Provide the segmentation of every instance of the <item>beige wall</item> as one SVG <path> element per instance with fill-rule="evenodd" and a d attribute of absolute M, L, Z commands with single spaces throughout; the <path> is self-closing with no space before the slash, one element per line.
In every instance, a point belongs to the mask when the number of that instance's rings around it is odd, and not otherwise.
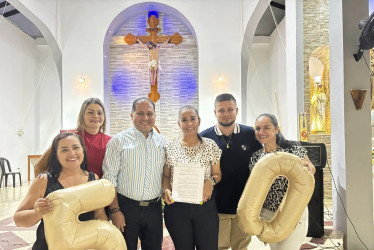
<path fill-rule="evenodd" d="M 314 0 L 312 1 L 303 1 L 304 19 L 303 25 L 304 45 L 304 109 L 308 118 L 308 141 L 313 142 L 324 143 L 327 148 L 327 156 L 331 168 L 331 136 L 326 134 L 320 134 L 310 135 L 310 115 L 309 72 L 309 57 L 315 49 L 321 46 L 329 44 L 329 17 L 328 0 Z M 331 182 L 331 175 L 327 165 L 324 170 L 324 187 L 325 199 L 332 199 Z"/>

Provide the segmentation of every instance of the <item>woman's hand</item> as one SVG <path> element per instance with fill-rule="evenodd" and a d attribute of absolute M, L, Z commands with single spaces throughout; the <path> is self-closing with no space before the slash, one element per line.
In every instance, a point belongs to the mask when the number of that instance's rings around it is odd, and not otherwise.
<path fill-rule="evenodd" d="M 203 194 L 203 202 L 207 202 L 211 197 L 213 189 L 213 184 L 211 180 L 210 179 L 206 179 L 204 183 Z"/>
<path fill-rule="evenodd" d="M 174 203 L 174 200 L 172 198 L 172 191 L 170 189 L 166 189 L 164 193 L 164 197 L 163 197 L 166 203 L 169 205 Z"/>
<path fill-rule="evenodd" d="M 309 159 L 306 157 L 303 161 L 303 166 L 312 174 L 313 174 L 316 172 L 315 165 L 314 167 L 313 163 L 311 163 Z"/>
<path fill-rule="evenodd" d="M 34 210 L 37 215 L 43 216 L 43 215 L 48 213 L 52 210 L 53 206 L 51 202 L 48 199 L 44 198 L 38 198 L 34 204 Z"/>

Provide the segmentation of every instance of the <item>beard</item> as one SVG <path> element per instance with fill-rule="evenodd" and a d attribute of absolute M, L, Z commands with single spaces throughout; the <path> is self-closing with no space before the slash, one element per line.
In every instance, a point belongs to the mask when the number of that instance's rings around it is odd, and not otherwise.
<path fill-rule="evenodd" d="M 235 121 L 234 119 L 233 121 L 232 121 L 228 123 L 219 122 L 220 125 L 224 127 L 229 127 L 233 125 Z"/>

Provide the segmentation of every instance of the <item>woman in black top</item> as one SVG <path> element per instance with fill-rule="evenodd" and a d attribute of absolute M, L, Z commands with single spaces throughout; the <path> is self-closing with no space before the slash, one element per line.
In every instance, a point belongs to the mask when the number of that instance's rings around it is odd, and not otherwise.
<path fill-rule="evenodd" d="M 263 149 L 258 150 L 252 155 L 249 166 L 250 171 L 252 171 L 257 161 L 266 155 L 272 152 L 285 152 L 293 154 L 304 160 L 304 167 L 313 174 L 315 173 L 315 167 L 310 161 L 307 155 L 307 152 L 298 142 L 286 140 L 281 133 L 279 128 L 277 120 L 273 114 L 263 113 L 256 119 L 255 128 L 255 136 L 258 141 L 263 144 Z M 287 193 L 288 183 L 287 177 L 279 176 L 274 181 L 263 204 L 260 216 L 263 220 L 268 221 L 272 220 L 278 209 L 281 205 L 283 199 Z M 303 242 L 306 236 L 308 228 L 308 210 L 306 208 L 298 223 L 290 236 L 281 242 L 269 244 L 272 250 L 298 250 Z"/>
<path fill-rule="evenodd" d="M 33 182 L 25 198 L 17 210 L 14 216 L 15 225 L 23 227 L 30 227 L 41 221 L 37 230 L 37 239 L 32 249 L 44 250 L 48 248 L 45 238 L 42 216 L 52 210 L 52 205 L 50 201 L 44 198 L 51 192 L 85 183 L 99 178 L 96 174 L 87 171 L 87 166 L 86 151 L 80 137 L 73 133 L 69 132 L 57 135 L 53 141 L 51 154 L 48 160 L 48 167 L 47 172 L 39 175 Z M 88 220 L 97 219 L 108 220 L 103 209 L 99 209 L 95 211 L 86 213 L 80 216 L 80 220 Z"/>

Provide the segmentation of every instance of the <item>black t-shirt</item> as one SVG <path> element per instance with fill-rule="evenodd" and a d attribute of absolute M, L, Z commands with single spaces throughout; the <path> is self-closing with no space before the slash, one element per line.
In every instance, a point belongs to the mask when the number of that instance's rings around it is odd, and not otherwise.
<path fill-rule="evenodd" d="M 218 135 L 215 130 L 215 126 L 207 129 L 200 133 L 200 136 L 209 138 L 214 140 L 222 151 L 220 162 L 220 166 L 222 174 L 222 180 L 215 186 L 214 191 L 218 213 L 229 214 L 236 214 L 238 203 L 250 173 L 249 166 L 250 159 L 253 153 L 262 148 L 262 146 L 255 138 L 255 132 L 253 128 L 248 126 L 238 124 L 239 129 L 238 133 L 232 133 L 231 138 L 224 135 Z"/>
<path fill-rule="evenodd" d="M 37 229 L 36 236 L 36 241 L 31 249 L 36 250 L 48 250 L 47 242 L 46 241 L 44 227 L 44 223 L 42 219 Z M 48 180 L 46 190 L 44 197 L 44 198 L 50 193 L 57 190 L 64 189 L 64 188 L 56 178 L 51 175 L 51 174 L 47 173 Z M 84 221 L 93 220 L 94 218 L 94 211 L 84 213 L 78 216 L 80 221 Z M 89 174 L 88 181 L 92 181 L 95 180 L 95 175 L 93 172 L 89 172 Z"/>

